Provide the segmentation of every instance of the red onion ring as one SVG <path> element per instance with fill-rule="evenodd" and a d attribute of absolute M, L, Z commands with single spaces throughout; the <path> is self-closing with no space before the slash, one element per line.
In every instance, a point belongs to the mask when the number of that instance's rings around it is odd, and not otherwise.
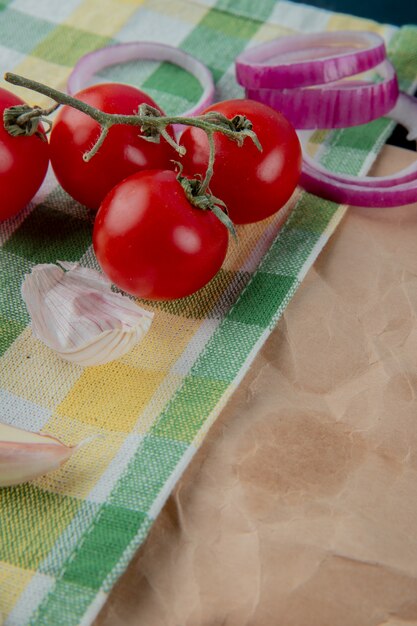
<path fill-rule="evenodd" d="M 322 87 L 295 89 L 246 89 L 247 97 L 266 104 L 282 113 L 297 129 L 340 128 L 363 124 L 385 115 L 394 107 L 399 93 L 397 77 L 394 69 L 389 61 L 385 61 L 375 69 L 383 78 L 382 82 L 375 83 L 368 81 L 356 81 L 346 80 L 342 82 L 337 81 Z"/>
<path fill-rule="evenodd" d="M 378 177 L 357 177 L 338 174 L 326 169 L 304 153 L 303 158 L 303 165 L 300 184 L 306 191 L 341 204 L 369 207 L 392 207 L 417 202 L 417 161 L 399 172 L 388 176 Z M 417 99 L 400 92 L 397 104 L 387 116 L 404 126 L 408 131 L 407 139 L 417 139 Z"/>
<path fill-rule="evenodd" d="M 85 55 L 79 59 L 69 77 L 67 84 L 67 92 L 72 95 L 84 88 L 95 73 L 109 66 L 134 60 L 141 60 L 166 61 L 177 65 L 192 74 L 199 82 L 203 88 L 203 92 L 199 100 L 192 108 L 181 114 L 183 116 L 193 116 L 197 115 L 214 101 L 215 88 L 212 75 L 208 68 L 194 57 L 179 49 L 165 44 L 150 42 L 130 42 L 117 44 L 99 49 Z"/>
<path fill-rule="evenodd" d="M 239 83 L 247 89 L 275 89 L 296 88 L 315 85 L 321 85 L 366 71 L 380 64 L 386 57 L 384 40 L 378 35 L 371 32 L 339 31 L 332 33 L 325 32 L 306 35 L 287 36 L 246 50 L 236 58 L 236 75 Z"/>

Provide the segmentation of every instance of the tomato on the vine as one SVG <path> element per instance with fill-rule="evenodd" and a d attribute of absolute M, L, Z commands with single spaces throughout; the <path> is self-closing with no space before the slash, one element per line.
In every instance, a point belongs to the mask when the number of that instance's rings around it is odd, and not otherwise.
<path fill-rule="evenodd" d="M 154 170 L 140 172 L 129 177 L 112 189 L 103 202 L 96 216 L 93 234 L 93 243 L 96 256 L 103 271 L 117 286 L 129 293 L 147 299 L 175 299 L 189 295 L 204 286 L 219 270 L 226 255 L 228 242 L 228 230 L 210 210 L 204 210 L 194 207 L 187 198 L 184 190 L 173 171 Z"/>
<path fill-rule="evenodd" d="M 0 125 L 0 221 L 10 218 L 20 212 L 30 201 L 41 186 L 47 171 L 49 160 L 49 144 L 36 135 L 15 137 L 9 134 L 1 120 Z M 12 106 L 24 104 L 23 100 L 7 90 L 0 88 L 0 116 L 2 120 L 4 110 Z"/>
<path fill-rule="evenodd" d="M 86 163 L 82 156 L 91 149 L 100 135 L 100 125 L 86 114 L 65 105 L 58 114 L 53 125 L 50 140 L 52 167 L 61 186 L 76 200 L 92 209 L 98 209 L 106 194 L 119 182 L 137 171 L 153 169 L 172 169 L 172 160 L 177 158 L 176 153 L 166 141 L 161 139 L 160 143 L 152 143 L 144 139 L 138 126 L 115 125 L 110 128 L 107 136 L 97 153 Z M 143 103 L 149 104 L 162 112 L 156 103 L 147 94 L 132 86 L 116 83 L 95 84 L 75 94 L 76 98 L 104 112 L 128 115 L 137 114 L 139 105 Z"/>
<path fill-rule="evenodd" d="M 251 223 L 266 218 L 279 210 L 289 199 L 293 193 L 299 180 L 301 169 L 301 148 L 295 130 L 283 115 L 269 107 L 260 103 L 246 99 L 236 99 L 216 103 L 202 112 L 215 111 L 220 112 L 230 119 L 239 114 L 246 116 L 250 121 L 262 147 L 261 153 L 249 137 L 245 139 L 243 146 L 239 147 L 235 142 L 218 132 L 214 133 L 215 154 L 214 174 L 210 182 L 210 191 L 226 203 L 230 219 L 237 224 Z M 204 176 L 209 156 L 209 145 L 206 133 L 195 127 L 186 127 L 179 141 L 188 150 L 182 160 L 185 175 L 194 177 L 197 173 Z"/>

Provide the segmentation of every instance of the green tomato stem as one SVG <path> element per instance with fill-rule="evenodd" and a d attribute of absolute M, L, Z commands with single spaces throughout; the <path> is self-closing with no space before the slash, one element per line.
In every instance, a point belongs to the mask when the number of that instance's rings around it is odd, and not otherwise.
<path fill-rule="evenodd" d="M 17 86 L 26 88 L 51 98 L 57 103 L 51 107 L 45 109 L 21 105 L 4 110 L 4 124 L 9 133 L 14 135 L 23 134 L 34 134 L 37 129 L 37 120 L 43 119 L 60 105 L 69 106 L 89 116 L 100 125 L 101 131 L 95 145 L 83 157 L 84 161 L 89 161 L 99 150 L 112 126 L 121 124 L 141 127 L 143 140 L 159 142 L 161 135 L 182 157 L 185 153 L 185 148 L 177 143 L 167 131 L 167 127 L 172 124 L 179 124 L 196 127 L 206 132 L 209 143 L 209 161 L 204 179 L 199 184 L 196 194 L 200 197 L 207 193 L 214 169 L 215 157 L 215 151 L 214 132 L 220 132 L 241 146 L 244 140 L 249 137 L 261 151 L 261 147 L 251 124 L 244 116 L 237 115 L 231 120 L 220 113 L 213 111 L 196 117 L 164 116 L 155 108 L 144 104 L 139 107 L 138 114 L 134 115 L 113 114 L 104 112 L 72 96 L 33 80 L 13 73 L 6 73 L 4 77 L 7 82 Z"/>
<path fill-rule="evenodd" d="M 109 126 L 105 125 L 101 126 L 101 131 L 99 136 L 96 142 L 90 151 L 87 152 L 83 154 L 83 158 L 84 162 L 86 162 L 90 161 L 93 156 L 98 152 L 108 134 L 109 130 Z"/>
<path fill-rule="evenodd" d="M 208 165 L 206 171 L 205 177 L 201 184 L 199 192 L 201 194 L 207 193 L 209 185 L 214 172 L 215 152 L 215 146 L 213 134 L 213 131 L 207 131 L 207 136 L 209 144 L 209 156 Z"/>
<path fill-rule="evenodd" d="M 32 90 L 53 99 L 58 104 L 70 106 L 88 115 L 102 126 L 110 127 L 115 124 L 121 124 L 139 126 L 146 125 L 156 130 L 160 130 L 171 124 L 181 124 L 196 127 L 206 131 L 220 132 L 234 140 L 240 143 L 245 137 L 249 137 L 253 140 L 254 133 L 248 128 L 234 129 L 232 121 L 217 113 L 218 124 L 211 115 L 202 115 L 194 117 L 170 116 L 128 115 L 112 114 L 101 111 L 86 103 L 51 87 L 28 78 L 12 73 L 6 73 L 3 78 L 9 83 Z M 33 111 L 43 115 L 47 114 L 48 109 L 33 108 Z"/>
<path fill-rule="evenodd" d="M 172 147 L 177 151 L 180 156 L 184 156 L 186 152 L 186 151 L 185 147 L 178 144 L 164 128 L 160 132 L 161 135 L 167 142 Z"/>

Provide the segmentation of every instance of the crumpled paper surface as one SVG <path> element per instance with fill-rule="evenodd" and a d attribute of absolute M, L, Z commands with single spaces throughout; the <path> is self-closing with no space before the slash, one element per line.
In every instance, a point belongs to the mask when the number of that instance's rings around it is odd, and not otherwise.
<path fill-rule="evenodd" d="M 417 205 L 385 210 L 352 208 L 306 278 L 238 390 L 222 414 L 169 499 L 145 543 L 113 591 L 95 626 L 417 626 Z M 416 154 L 387 145 L 373 172 L 380 175 L 411 163 Z"/>

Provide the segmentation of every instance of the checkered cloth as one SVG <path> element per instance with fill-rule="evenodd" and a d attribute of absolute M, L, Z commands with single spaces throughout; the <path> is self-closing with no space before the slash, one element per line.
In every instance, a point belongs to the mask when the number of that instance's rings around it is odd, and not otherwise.
<path fill-rule="evenodd" d="M 19 289 L 24 276 L 37 263 L 78 260 L 87 267 L 97 267 L 91 247 L 91 220 L 86 209 L 67 197 L 50 174 L 34 201 L 18 216 L 0 226 L 0 419 L 16 426 L 51 433 L 68 444 L 99 434 L 61 469 L 23 486 L 0 489 L 0 612 L 6 625 L 66 626 L 91 623 L 106 600 L 107 594 L 147 535 L 149 528 L 216 417 L 236 388 L 297 287 L 343 216 L 345 208 L 298 191 L 284 212 L 261 223 L 240 228 L 238 245 L 233 243 L 222 270 L 203 291 L 175 303 L 141 303 L 155 311 L 155 319 L 145 340 L 119 361 L 102 366 L 85 368 L 63 361 L 33 337 Z M 244 48 L 287 33 L 344 29 L 368 29 L 383 34 L 405 90 L 412 90 L 417 72 L 417 29 L 411 26 L 400 29 L 287 2 L 240 0 L 64 0 L 1 0 L 0 5 L 0 70 L 19 73 L 63 89 L 74 62 L 83 54 L 101 46 L 132 40 L 153 40 L 176 45 L 207 63 L 216 79 L 218 100 L 243 95 L 234 80 L 233 58 Z M 383 118 L 364 127 L 329 133 L 314 133 L 310 144 L 328 167 L 350 173 L 366 172 L 393 126 Z M 199 97 L 198 81 L 169 64 L 131 63 L 104 71 L 99 80 L 115 79 L 141 85 L 168 113 L 181 113 Z M 44 104 L 45 99 L 16 88 L 17 93 L 33 103 Z M 281 229 L 283 214 L 290 215 Z"/>

